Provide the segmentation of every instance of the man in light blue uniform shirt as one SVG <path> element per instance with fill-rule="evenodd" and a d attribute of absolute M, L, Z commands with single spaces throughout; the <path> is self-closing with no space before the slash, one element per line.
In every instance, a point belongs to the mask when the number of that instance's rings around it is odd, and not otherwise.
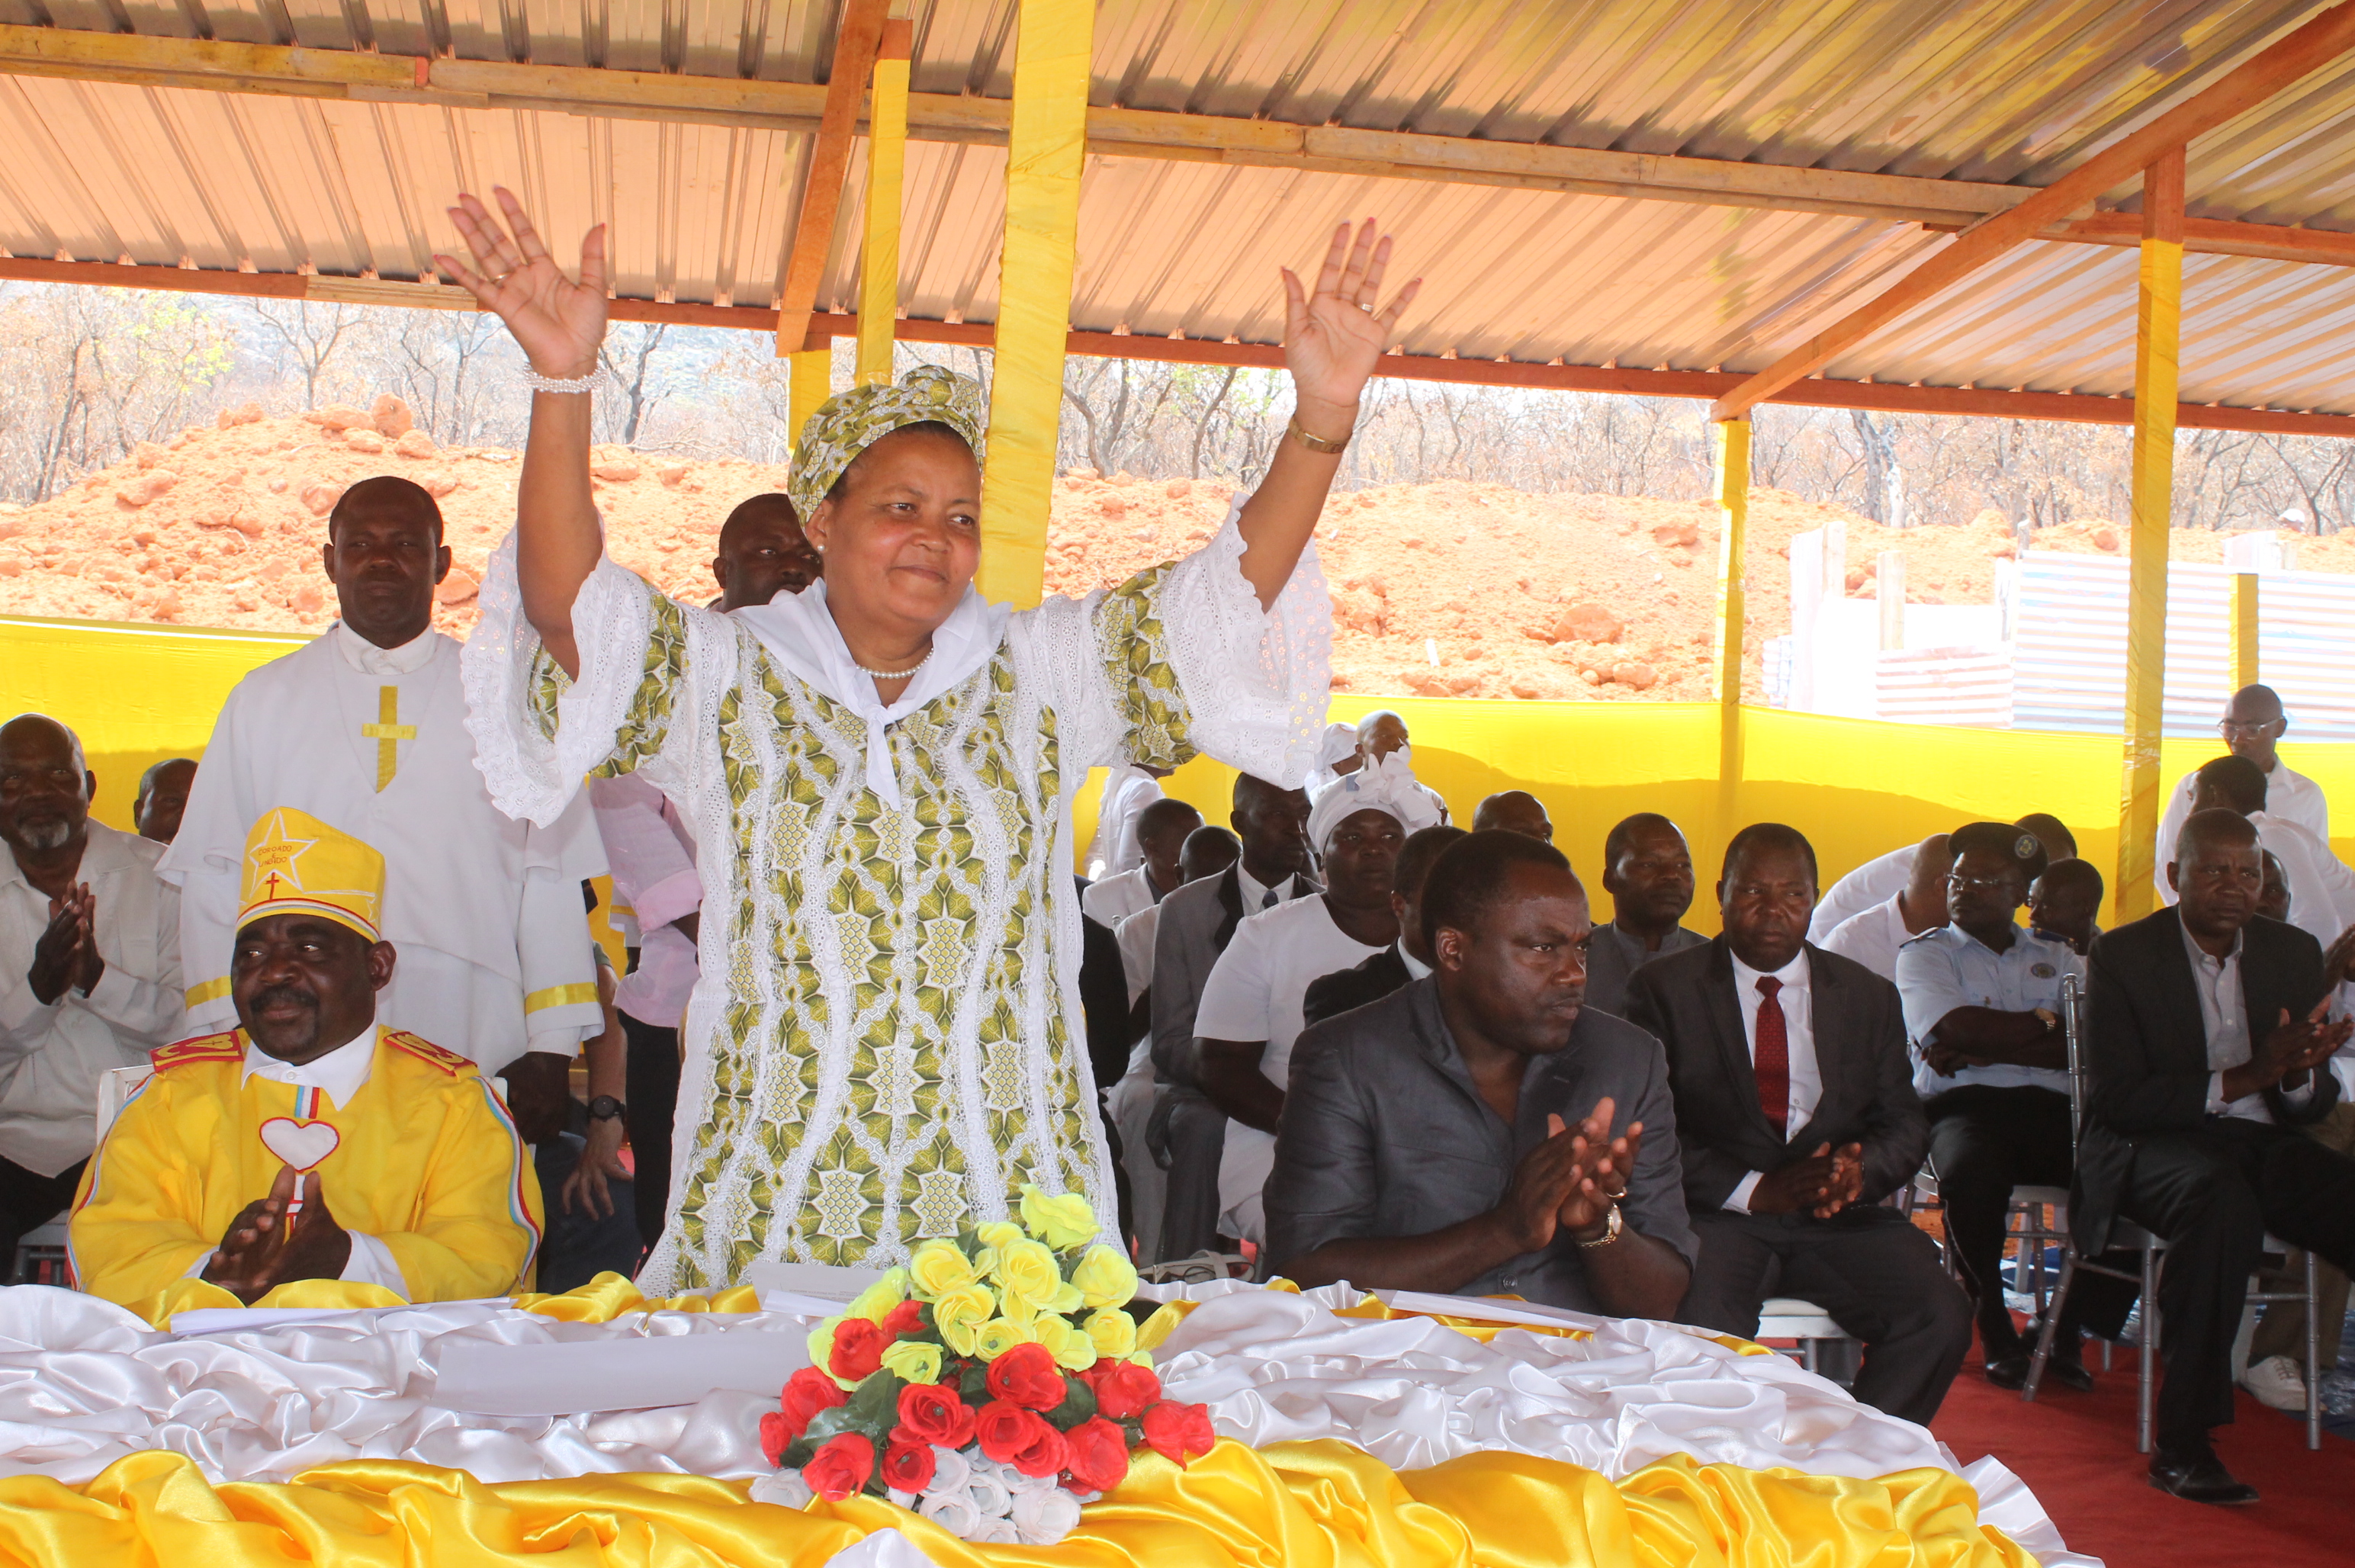
<path fill-rule="evenodd" d="M 1948 922 L 1902 946 L 1895 970 L 1909 1033 L 1918 1057 L 1914 1083 L 1933 1128 L 1929 1160 L 1939 1179 L 1948 1234 L 1966 1288 L 1973 1295 L 1987 1376 L 2000 1387 L 2018 1387 L 2025 1381 L 2030 1349 L 2006 1307 L 2000 1273 L 2010 1191 L 2018 1184 L 2069 1186 L 2073 1166 L 2065 1042 L 2060 1021 L 2062 980 L 2082 963 L 2066 943 L 2019 926 L 2014 916 L 2046 868 L 2046 852 L 2036 837 L 2016 826 L 1986 822 L 1968 825 L 1948 837 L 1955 857 L 1946 890 Z M 2102 1293 L 2074 1288 L 2058 1334 L 2050 1375 L 2071 1387 L 2090 1387 L 2078 1350 L 2080 1324 Z"/>

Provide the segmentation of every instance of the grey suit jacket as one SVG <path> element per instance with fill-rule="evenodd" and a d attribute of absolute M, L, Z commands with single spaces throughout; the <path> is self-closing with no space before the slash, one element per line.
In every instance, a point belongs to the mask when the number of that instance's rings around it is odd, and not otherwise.
<path fill-rule="evenodd" d="M 1642 965 L 1674 953 L 1706 944 L 1708 938 L 1679 926 L 1665 939 L 1658 953 L 1646 954 L 1638 940 L 1624 933 L 1614 922 L 1594 925 L 1588 955 L 1586 1005 L 1601 1012 L 1624 1018 L 1629 980 Z"/>
<path fill-rule="evenodd" d="M 1605 1094 L 1615 1099 L 1618 1125 L 1640 1119 L 1646 1131 L 1622 1211 L 1629 1227 L 1674 1246 L 1689 1263 L 1697 1252 L 1681 1187 L 1675 1115 L 1659 1043 L 1621 1019 L 1582 1011 L 1563 1051 L 1529 1060 L 1515 1125 L 1508 1127 L 1475 1087 L 1443 1019 L 1434 981 L 1428 977 L 1305 1031 L 1295 1042 L 1272 1173 L 1263 1190 L 1270 1257 L 1275 1268 L 1335 1239 L 1424 1235 L 1491 1211 L 1504 1200 L 1519 1160 L 1545 1138 L 1549 1113 L 1574 1124 Z M 1576 1243 L 1559 1235 L 1546 1249 L 1514 1259 L 1460 1287 L 1465 1295 L 1508 1293 L 1572 1310 L 1598 1311 Z"/>
<path fill-rule="evenodd" d="M 1682 1138 L 1686 1199 L 1695 1212 L 1715 1212 L 1748 1172 L 1771 1170 L 1825 1144 L 1861 1143 L 1864 1167 L 1861 1202 L 1874 1203 L 1912 1179 L 1922 1165 L 1930 1141 L 1927 1122 L 1911 1080 L 1912 1065 L 1898 990 L 1891 983 L 1854 962 L 1808 944 L 1813 988 L 1812 1030 L 1822 1091 L 1806 1126 L 1778 1134 L 1761 1105 L 1728 948 L 1721 935 L 1697 948 L 1655 958 L 1636 972 L 1628 987 L 1627 1018 L 1657 1037 L 1667 1051 Z"/>
<path fill-rule="evenodd" d="M 1159 1082 L 1199 1087 L 1193 1023 L 1211 970 L 1244 914 L 1237 870 L 1231 866 L 1225 871 L 1184 884 L 1163 898 L 1155 931 L 1154 967 L 1150 985 L 1152 1058 Z"/>

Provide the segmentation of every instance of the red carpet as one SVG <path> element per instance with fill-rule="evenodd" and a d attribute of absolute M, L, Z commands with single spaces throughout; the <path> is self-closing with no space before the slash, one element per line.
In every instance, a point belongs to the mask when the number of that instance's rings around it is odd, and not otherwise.
<path fill-rule="evenodd" d="M 2303 1422 L 2239 1397 L 2236 1421 L 2214 1434 L 2218 1454 L 2233 1475 L 2260 1489 L 2261 1500 L 2254 1506 L 2224 1509 L 2182 1502 L 2154 1489 L 2145 1478 L 2146 1457 L 2136 1451 L 2136 1360 L 2129 1350 L 2115 1353 L 2112 1371 L 2099 1371 L 2097 1349 L 2087 1348 L 2097 1387 L 2090 1395 L 2048 1385 L 2032 1406 L 1985 1381 L 1975 1352 L 1950 1391 L 1933 1429 L 1964 1465 L 1991 1453 L 2030 1485 L 2073 1549 L 2101 1557 L 2113 1568 L 2169 1564 L 2263 1565 L 2267 1568 L 2344 1567 L 2350 1560 L 2350 1501 L 2355 1498 L 2355 1444 L 2325 1432 L 2319 1451 L 2305 1448 Z"/>

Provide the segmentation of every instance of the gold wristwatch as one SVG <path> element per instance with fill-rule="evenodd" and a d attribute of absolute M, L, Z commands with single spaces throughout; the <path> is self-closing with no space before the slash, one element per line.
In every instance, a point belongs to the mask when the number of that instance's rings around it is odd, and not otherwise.
<path fill-rule="evenodd" d="M 1348 440 L 1348 435 L 1337 442 L 1316 435 L 1304 428 L 1295 415 L 1288 420 L 1287 434 L 1304 447 L 1312 452 L 1327 455 L 1337 455 L 1345 452 Z"/>
<path fill-rule="evenodd" d="M 1582 1250 L 1597 1249 L 1614 1243 L 1621 1235 L 1624 1226 L 1622 1212 L 1618 1202 L 1614 1200 L 1609 1211 L 1603 1233 L 1593 1240 L 1577 1240 L 1577 1245 Z"/>

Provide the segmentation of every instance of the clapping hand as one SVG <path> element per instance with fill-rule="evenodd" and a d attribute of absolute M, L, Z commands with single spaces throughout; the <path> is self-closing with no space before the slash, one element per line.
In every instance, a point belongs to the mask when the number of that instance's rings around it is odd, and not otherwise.
<path fill-rule="evenodd" d="M 95 938 L 95 900 L 87 884 L 80 884 L 49 903 L 50 921 L 37 942 L 27 982 L 42 1006 L 53 1004 L 70 987 L 89 995 L 102 976 L 104 965 Z"/>
<path fill-rule="evenodd" d="M 1572 1134 L 1575 1166 L 1581 1178 L 1558 1213 L 1559 1226 L 1577 1239 L 1591 1240 L 1587 1232 L 1599 1232 L 1608 1220 L 1610 1212 L 1625 1192 L 1642 1143 L 1643 1123 L 1634 1121 L 1618 1139 L 1610 1138 L 1610 1129 L 1615 1112 L 1615 1102 L 1606 1095 Z M 1549 1116 L 1549 1132 L 1559 1136 L 1565 1129 L 1561 1116 Z"/>
<path fill-rule="evenodd" d="M 314 1170 L 301 1178 L 291 1167 L 282 1167 L 266 1198 L 246 1206 L 230 1223 L 202 1276 L 250 1305 L 279 1285 L 299 1279 L 340 1278 L 349 1262 L 350 1236 L 336 1221 L 325 1199 L 320 1175 Z M 287 1211 L 293 1204 L 299 1180 L 303 1203 L 290 1223 Z"/>
<path fill-rule="evenodd" d="M 581 242 L 578 282 L 567 276 L 549 253 L 517 197 L 506 187 L 494 187 L 494 195 L 506 216 L 504 227 L 478 197 L 465 193 L 449 213 L 476 261 L 480 272 L 442 253 L 435 255 L 436 265 L 502 319 L 537 372 L 550 378 L 575 379 L 594 373 L 606 332 L 608 276 L 605 225 L 592 226 Z"/>
<path fill-rule="evenodd" d="M 1354 233 L 1347 222 L 1337 227 L 1312 293 L 1288 267 L 1281 271 L 1285 294 L 1284 357 L 1295 384 L 1296 415 L 1309 433 L 1334 440 L 1345 439 L 1354 425 L 1359 394 L 1393 336 L 1400 315 L 1419 292 L 1421 279 L 1411 281 L 1383 307 L 1379 293 L 1393 246 L 1390 236 L 1379 236 L 1375 220 L 1369 218 Z"/>
<path fill-rule="evenodd" d="M 1804 1210 L 1818 1218 L 1828 1218 L 1860 1198 L 1862 1180 L 1861 1145 L 1854 1142 L 1835 1150 L 1827 1141 L 1804 1158 L 1794 1160 L 1764 1175 L 1753 1188 L 1748 1204 L 1751 1212 L 1762 1214 L 1789 1213 Z"/>

